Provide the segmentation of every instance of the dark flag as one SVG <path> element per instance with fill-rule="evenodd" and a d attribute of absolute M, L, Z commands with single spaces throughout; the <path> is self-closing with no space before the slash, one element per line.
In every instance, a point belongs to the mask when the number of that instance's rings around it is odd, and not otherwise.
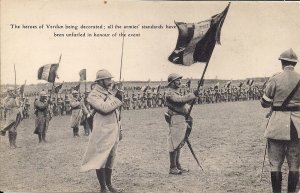
<path fill-rule="evenodd" d="M 80 87 L 80 84 L 79 84 L 75 86 L 74 85 L 73 90 L 79 91 Z"/>
<path fill-rule="evenodd" d="M 188 80 L 185 85 L 188 89 L 189 88 L 191 87 L 191 80 Z"/>
<path fill-rule="evenodd" d="M 251 79 L 250 78 L 247 82 L 247 85 L 252 86 L 252 84 L 255 82 Z"/>
<path fill-rule="evenodd" d="M 220 83 L 219 82 L 214 85 L 214 89 L 219 89 Z"/>
<path fill-rule="evenodd" d="M 192 23 L 176 22 L 175 23 L 178 28 L 179 32 L 178 38 L 175 50 L 171 54 L 168 59 L 171 63 L 178 64 L 189 66 L 197 62 L 208 62 L 211 56 L 214 49 L 216 43 L 220 44 L 221 29 L 229 8 L 230 4 L 226 7 L 224 11 L 211 17 L 210 19 L 196 23 Z"/>
<path fill-rule="evenodd" d="M 82 69 L 82 71 L 81 69 L 79 73 L 80 79 L 80 81 L 85 81 L 86 79 L 86 69 Z"/>
<path fill-rule="evenodd" d="M 161 85 L 158 85 L 153 88 L 153 93 L 156 93 L 157 94 L 160 90 Z"/>
<path fill-rule="evenodd" d="M 231 85 L 231 81 L 229 81 L 225 83 L 224 87 L 227 88 Z"/>
<path fill-rule="evenodd" d="M 61 84 L 57 86 L 54 88 L 55 93 L 59 93 L 59 90 L 62 88 L 63 84 Z"/>
<path fill-rule="evenodd" d="M 243 84 L 243 82 L 240 82 L 238 86 L 239 87 L 241 88 Z"/>
<path fill-rule="evenodd" d="M 57 71 L 59 64 L 49 64 L 45 65 L 39 68 L 38 73 L 38 80 L 45 80 L 49 82 L 55 82 L 55 78 L 57 77 Z"/>

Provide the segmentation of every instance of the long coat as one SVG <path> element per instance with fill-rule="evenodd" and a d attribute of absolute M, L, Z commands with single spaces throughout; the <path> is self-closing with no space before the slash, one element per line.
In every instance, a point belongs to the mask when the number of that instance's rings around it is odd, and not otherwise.
<path fill-rule="evenodd" d="M 34 134 L 39 134 L 46 133 L 48 128 L 50 119 L 49 104 L 46 100 L 45 102 L 38 100 L 37 99 L 34 103 L 35 113 L 36 114 L 35 129 Z"/>
<path fill-rule="evenodd" d="M 294 71 L 294 67 L 290 66 L 285 67 L 283 72 L 276 74 L 272 77 L 270 79 L 267 84 L 262 100 L 263 101 L 271 103 L 275 107 L 280 107 L 284 101 L 291 92 L 296 85 L 300 79 L 300 74 Z M 299 137 L 300 139 L 300 111 L 274 111 L 271 116 L 265 132 L 265 137 L 267 138 L 281 140 L 290 140 L 290 135 L 291 121 L 293 121 Z M 289 107 L 296 106 L 300 106 L 300 90 L 299 88 L 287 106 Z"/>
<path fill-rule="evenodd" d="M 118 143 L 119 139 L 119 134 L 121 125 L 119 121 L 119 114 L 117 109 L 122 105 L 122 102 L 105 89 L 96 84 L 94 88 L 88 96 L 87 100 L 91 106 L 96 112 L 94 116 L 93 126 L 93 130 L 90 136 L 88 146 L 84 156 L 81 168 L 81 171 L 86 171 L 94 169 L 99 169 L 104 166 L 111 151 L 114 146 Z"/>
<path fill-rule="evenodd" d="M 11 97 L 9 96 L 4 99 L 4 107 L 6 111 L 6 120 L 4 128 L 6 128 L 10 126 L 10 128 L 7 129 L 11 131 L 14 130 L 15 132 L 16 128 L 11 126 L 15 126 L 11 124 L 17 123 L 16 122 L 16 120 L 19 113 L 21 112 L 20 109 L 18 109 L 20 105 L 18 100 L 14 97 Z"/>
<path fill-rule="evenodd" d="M 70 100 L 70 105 L 72 109 L 71 120 L 70 126 L 71 128 L 78 127 L 79 127 L 79 126 L 81 119 L 82 115 L 81 104 L 79 100 L 73 97 L 71 97 Z"/>
<path fill-rule="evenodd" d="M 181 145 L 185 143 L 184 142 L 186 131 L 188 125 L 186 122 L 185 115 L 187 115 L 190 107 L 189 103 L 197 97 L 192 93 L 185 95 L 183 95 L 176 89 L 169 88 L 166 93 L 165 98 L 166 96 L 166 105 L 168 108 L 168 113 L 171 117 L 171 120 L 169 124 L 168 144 L 168 148 L 170 152 L 174 151 L 176 149 Z"/>

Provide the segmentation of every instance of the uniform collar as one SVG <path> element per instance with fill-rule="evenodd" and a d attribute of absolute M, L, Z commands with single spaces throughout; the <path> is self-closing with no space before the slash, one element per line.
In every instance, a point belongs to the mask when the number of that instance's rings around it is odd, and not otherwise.
<path fill-rule="evenodd" d="M 101 86 L 97 84 L 96 84 L 94 88 L 95 90 L 103 94 L 107 95 L 108 94 L 112 94 L 110 92 Z"/>
<path fill-rule="evenodd" d="M 283 70 L 286 71 L 294 71 L 294 66 L 288 65 L 290 66 L 285 66 Z"/>

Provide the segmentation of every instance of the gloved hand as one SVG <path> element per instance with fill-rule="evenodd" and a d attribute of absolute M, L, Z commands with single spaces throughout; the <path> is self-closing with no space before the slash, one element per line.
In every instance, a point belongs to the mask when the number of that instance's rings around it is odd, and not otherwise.
<path fill-rule="evenodd" d="M 190 116 L 186 116 L 185 119 L 186 123 L 192 128 L 193 122 L 193 118 L 189 115 Z"/>
<path fill-rule="evenodd" d="M 199 90 L 195 90 L 194 93 L 194 94 L 197 98 L 200 94 Z"/>

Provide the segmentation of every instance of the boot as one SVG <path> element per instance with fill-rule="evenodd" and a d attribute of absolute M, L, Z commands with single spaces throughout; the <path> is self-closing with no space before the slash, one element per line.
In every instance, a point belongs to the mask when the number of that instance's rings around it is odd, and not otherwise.
<path fill-rule="evenodd" d="M 271 177 L 272 187 L 273 193 L 281 193 L 282 177 L 282 172 L 276 171 L 278 172 L 271 172 Z"/>
<path fill-rule="evenodd" d="M 105 169 L 103 168 L 99 169 L 96 169 L 96 173 L 100 186 L 100 193 L 106 193 L 108 192 L 106 186 L 106 178 Z"/>
<path fill-rule="evenodd" d="M 39 143 L 43 142 L 42 141 L 42 138 L 40 133 L 38 133 Z"/>
<path fill-rule="evenodd" d="M 182 173 L 186 173 L 190 171 L 187 169 L 182 168 L 180 162 L 179 163 L 180 155 L 180 149 L 177 150 L 176 159 L 176 163 L 177 169 L 181 171 Z"/>
<path fill-rule="evenodd" d="M 18 148 L 18 146 L 16 144 L 17 132 L 13 132 L 13 148 Z"/>
<path fill-rule="evenodd" d="M 46 133 L 44 131 L 41 135 L 42 141 L 46 143 L 47 142 L 46 139 Z"/>
<path fill-rule="evenodd" d="M 79 128 L 77 127 L 73 128 L 75 129 L 75 137 L 79 137 L 78 131 L 79 133 Z"/>
<path fill-rule="evenodd" d="M 177 154 L 176 150 L 172 152 L 169 152 L 170 158 L 170 167 L 169 174 L 178 175 L 180 175 L 182 172 L 179 170 L 178 169 L 176 165 L 176 152 Z"/>
<path fill-rule="evenodd" d="M 288 180 L 288 193 L 295 193 L 297 188 L 297 186 L 299 179 L 299 172 L 297 171 L 289 171 Z"/>
<path fill-rule="evenodd" d="M 108 168 L 105 168 L 106 180 L 106 184 L 108 188 L 108 190 L 112 193 L 122 193 L 123 191 L 124 190 L 117 189 L 112 186 L 112 169 Z"/>
<path fill-rule="evenodd" d="M 13 134 L 10 130 L 8 134 L 8 135 L 10 146 L 10 148 L 13 148 Z"/>

